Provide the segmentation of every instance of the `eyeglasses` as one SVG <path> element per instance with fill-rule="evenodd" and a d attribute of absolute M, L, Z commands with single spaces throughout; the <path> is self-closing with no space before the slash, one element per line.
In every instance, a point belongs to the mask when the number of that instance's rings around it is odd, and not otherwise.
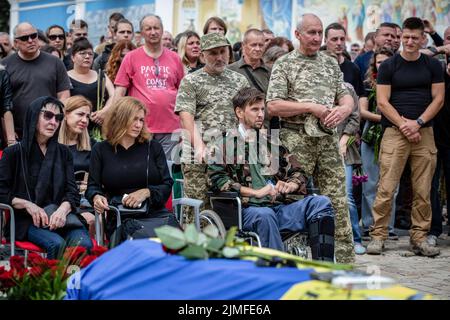
<path fill-rule="evenodd" d="M 158 59 L 154 59 L 155 70 L 154 75 L 157 77 L 159 77 L 159 61 Z"/>
<path fill-rule="evenodd" d="M 65 38 L 65 35 L 63 34 L 56 34 L 54 35 L 49 35 L 48 38 L 49 40 L 54 41 L 57 39 L 62 40 L 66 39 Z"/>
<path fill-rule="evenodd" d="M 19 40 L 25 42 L 29 40 L 30 39 L 34 40 L 35 39 L 36 39 L 38 35 L 37 31 L 36 33 L 28 34 L 30 35 L 25 35 L 17 37 L 14 38 L 17 40 Z"/>
<path fill-rule="evenodd" d="M 79 55 L 84 56 L 92 57 L 94 54 L 93 52 L 78 52 Z"/>
<path fill-rule="evenodd" d="M 54 117 L 57 122 L 61 122 L 64 118 L 64 114 L 62 113 L 56 114 L 50 111 L 46 110 L 41 110 L 41 111 L 43 114 L 44 119 L 48 121 L 52 120 Z"/>

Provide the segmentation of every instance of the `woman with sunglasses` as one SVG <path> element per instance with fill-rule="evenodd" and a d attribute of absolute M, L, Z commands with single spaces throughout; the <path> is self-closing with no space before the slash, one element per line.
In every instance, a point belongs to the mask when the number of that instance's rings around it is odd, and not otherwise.
<path fill-rule="evenodd" d="M 77 245 L 90 249 L 92 245 L 88 232 L 84 227 L 70 228 L 65 227 L 66 218 L 69 213 L 75 212 L 80 200 L 73 172 L 73 161 L 71 153 L 67 147 L 58 143 L 58 131 L 60 124 L 64 117 L 63 113 L 64 105 L 58 100 L 51 97 L 42 97 L 33 101 L 26 111 L 22 141 L 5 149 L 4 154 L 0 161 L 0 202 L 10 204 L 15 210 L 15 240 L 27 240 L 46 250 L 48 259 L 55 259 L 63 252 L 65 247 Z M 44 209 L 54 205 L 57 209 L 49 216 Z"/>
<path fill-rule="evenodd" d="M 64 116 L 59 133 L 58 142 L 67 146 L 71 152 L 73 159 L 74 167 L 74 171 L 78 172 L 82 171 L 83 173 L 76 177 L 79 182 L 79 188 L 80 194 L 84 195 L 87 185 L 87 177 L 84 173 L 89 172 L 89 164 L 91 151 L 91 147 L 97 142 L 91 138 L 90 139 L 87 128 L 89 123 L 89 118 L 92 108 L 91 102 L 82 96 L 78 95 L 69 98 L 64 101 Z M 80 209 L 79 211 L 88 226 L 91 237 L 95 236 L 95 218 L 93 214 L 87 210 Z"/>
<path fill-rule="evenodd" d="M 54 47 L 60 52 L 60 56 L 63 57 L 66 55 L 67 45 L 66 34 L 64 28 L 58 25 L 51 25 L 46 31 L 46 35 L 49 41 L 49 44 Z"/>
<path fill-rule="evenodd" d="M 100 132 L 99 128 L 102 124 L 113 97 L 114 93 L 114 86 L 108 77 L 101 71 L 97 72 L 91 69 L 93 62 L 94 53 L 92 44 L 85 38 L 83 37 L 76 40 L 72 47 L 72 59 L 74 66 L 68 73 L 72 86 L 71 91 L 71 96 L 78 95 L 82 95 L 90 101 L 93 107 L 91 117 L 92 123 L 89 124 L 88 131 L 92 137 L 100 138 Z"/>
<path fill-rule="evenodd" d="M 137 48 L 131 41 L 127 40 L 121 40 L 116 43 L 111 52 L 111 54 L 106 65 L 106 73 L 109 79 L 114 83 L 117 74 L 124 57 L 129 52 Z"/>

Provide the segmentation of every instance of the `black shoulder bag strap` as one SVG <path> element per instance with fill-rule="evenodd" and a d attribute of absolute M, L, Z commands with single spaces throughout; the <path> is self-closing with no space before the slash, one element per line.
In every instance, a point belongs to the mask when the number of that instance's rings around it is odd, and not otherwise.
<path fill-rule="evenodd" d="M 255 78 L 251 72 L 250 72 L 246 66 L 243 67 L 245 68 L 243 68 L 246 74 L 251 81 L 252 83 L 260 92 L 265 93 L 265 92 L 257 82 Z"/>

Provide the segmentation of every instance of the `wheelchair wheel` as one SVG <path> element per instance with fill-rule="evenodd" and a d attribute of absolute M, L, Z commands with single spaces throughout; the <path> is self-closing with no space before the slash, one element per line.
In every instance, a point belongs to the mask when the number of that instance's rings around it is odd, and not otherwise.
<path fill-rule="evenodd" d="M 200 212 L 199 220 L 200 218 L 200 229 L 203 230 L 206 226 L 211 225 L 215 226 L 218 229 L 220 238 L 225 238 L 226 232 L 226 230 L 222 221 L 220 217 L 217 213 L 212 210 L 204 210 Z"/>

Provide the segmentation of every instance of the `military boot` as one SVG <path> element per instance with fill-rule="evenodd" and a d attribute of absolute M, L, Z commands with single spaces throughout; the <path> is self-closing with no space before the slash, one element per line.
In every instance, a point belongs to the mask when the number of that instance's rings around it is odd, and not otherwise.
<path fill-rule="evenodd" d="M 416 244 L 410 243 L 410 251 L 417 255 L 421 255 L 431 257 L 441 254 L 439 248 L 432 246 L 425 240 L 421 242 Z"/>
<path fill-rule="evenodd" d="M 370 243 L 368 244 L 367 249 L 367 254 L 371 254 L 378 255 L 382 253 L 382 249 L 384 248 L 384 241 L 382 240 L 372 239 Z"/>

